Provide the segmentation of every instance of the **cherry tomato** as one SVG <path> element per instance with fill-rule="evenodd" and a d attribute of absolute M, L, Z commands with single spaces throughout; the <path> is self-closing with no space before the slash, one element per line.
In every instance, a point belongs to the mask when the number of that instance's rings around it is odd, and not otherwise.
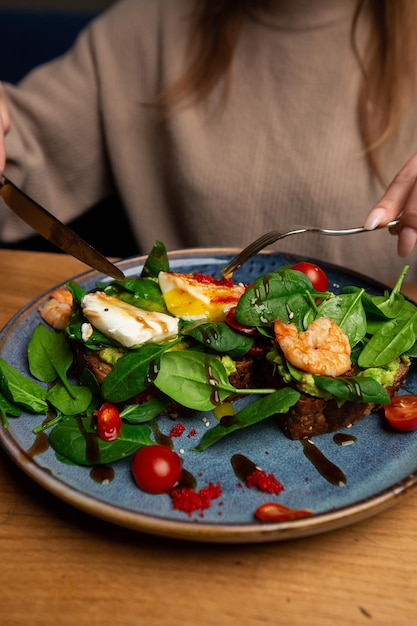
<path fill-rule="evenodd" d="M 235 313 L 236 307 L 231 307 L 226 314 L 225 320 L 228 325 L 238 331 L 250 335 L 252 335 L 257 333 L 256 327 L 246 326 L 241 324 L 236 320 Z"/>
<path fill-rule="evenodd" d="M 106 441 L 111 441 L 117 438 L 121 430 L 122 422 L 118 409 L 112 404 L 106 401 L 95 413 L 97 420 L 97 433 L 100 438 Z"/>
<path fill-rule="evenodd" d="M 328 279 L 326 275 L 323 270 L 316 265 L 312 263 L 306 262 L 300 262 L 291 267 L 292 270 L 300 271 L 308 277 L 312 284 L 314 290 L 319 292 L 323 292 L 327 291 L 328 285 Z"/>
<path fill-rule="evenodd" d="M 156 494 L 166 493 L 172 489 L 179 481 L 182 471 L 182 463 L 180 457 L 172 450 L 162 445 L 156 444 L 142 447 L 136 453 L 133 458 L 131 469 L 134 479 L 138 487 L 147 493 Z"/>
<path fill-rule="evenodd" d="M 385 415 L 391 426 L 398 430 L 407 432 L 417 429 L 417 395 L 408 394 L 410 395 L 399 395 L 392 398 L 390 404 L 384 406 Z"/>
<path fill-rule="evenodd" d="M 311 510 L 302 510 L 292 509 L 275 502 L 267 502 L 258 507 L 255 512 L 255 516 L 259 521 L 272 522 L 288 520 L 312 515 Z"/>

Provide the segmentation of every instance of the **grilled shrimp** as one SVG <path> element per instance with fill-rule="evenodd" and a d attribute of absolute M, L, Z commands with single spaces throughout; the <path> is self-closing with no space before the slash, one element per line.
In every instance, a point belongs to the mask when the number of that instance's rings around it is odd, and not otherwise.
<path fill-rule="evenodd" d="M 73 300 L 71 292 L 64 288 L 58 288 L 51 292 L 50 297 L 39 310 L 42 319 L 49 325 L 56 330 L 64 330 L 68 322 L 72 307 Z"/>
<path fill-rule="evenodd" d="M 274 323 L 274 331 L 276 340 L 288 361 L 297 368 L 312 374 L 335 377 L 343 374 L 351 367 L 351 348 L 348 338 L 339 326 L 329 318 L 318 318 L 309 325 L 306 331 L 298 333 L 294 323 L 286 324 L 278 319 Z"/>

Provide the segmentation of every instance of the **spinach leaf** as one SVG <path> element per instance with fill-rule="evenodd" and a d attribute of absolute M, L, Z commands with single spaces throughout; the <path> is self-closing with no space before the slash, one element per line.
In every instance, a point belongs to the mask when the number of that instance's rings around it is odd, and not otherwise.
<path fill-rule="evenodd" d="M 66 372 L 72 363 L 73 357 L 72 351 L 68 341 L 63 333 L 59 333 L 41 324 L 35 328 L 28 345 L 28 358 L 29 370 L 34 377 L 43 382 L 53 382 L 58 376 L 58 369 L 62 370 Z"/>
<path fill-rule="evenodd" d="M 192 349 L 167 352 L 162 355 L 158 373 L 154 381 L 156 387 L 179 403 L 188 408 L 198 411 L 208 411 L 225 400 L 231 395 L 248 395 L 252 393 L 271 394 L 276 389 L 237 389 L 230 384 L 226 370 L 220 358 Z"/>
<path fill-rule="evenodd" d="M 178 403 L 191 409 L 203 411 L 212 409 L 215 405 L 226 399 L 234 391 L 234 387 L 230 385 L 226 371 L 220 359 L 196 350 L 189 349 L 180 351 L 167 352 L 161 356 L 158 373 L 154 381 L 155 386 Z"/>
<path fill-rule="evenodd" d="M 137 424 L 149 421 L 159 415 L 167 405 L 170 400 L 167 396 L 161 394 L 158 396 L 152 398 L 141 404 L 130 404 L 125 406 L 121 412 L 120 415 L 123 420 L 131 424 Z"/>
<path fill-rule="evenodd" d="M 404 266 L 404 267 L 394 287 L 389 294 L 387 290 L 383 296 L 372 296 L 372 301 L 387 318 L 394 318 L 399 314 L 403 306 L 405 299 L 403 295 L 400 292 L 401 287 L 405 276 L 410 266 Z"/>
<path fill-rule="evenodd" d="M 103 398 L 108 401 L 116 403 L 126 401 L 150 386 L 153 376 L 156 372 L 161 354 L 169 348 L 171 344 L 145 344 L 138 349 L 130 351 L 120 358 L 106 377 L 103 382 L 101 390 Z"/>
<path fill-rule="evenodd" d="M 227 371 L 219 358 L 197 350 L 188 349 L 188 350 L 166 352 L 161 357 L 158 374 L 154 381 L 156 387 L 182 405 L 195 410 L 204 411 L 210 410 L 233 394 L 247 395 L 252 393 L 269 394 L 275 389 L 237 389 L 229 383 Z"/>
<path fill-rule="evenodd" d="M 365 376 L 356 376 L 346 377 L 340 376 L 336 378 L 328 377 L 314 376 L 314 383 L 320 388 L 330 393 L 337 398 L 344 400 L 349 400 L 359 402 L 381 404 L 388 404 L 390 401 L 390 397 L 382 385 L 372 377 L 363 375 Z"/>
<path fill-rule="evenodd" d="M 92 393 L 89 388 L 78 385 L 71 385 L 67 377 L 67 372 L 73 361 L 73 353 L 69 342 L 63 333 L 59 333 L 40 324 L 34 330 L 28 346 L 28 359 L 30 372 L 34 377 L 43 382 L 53 382 L 58 376 L 62 384 L 54 386 L 48 391 L 47 400 L 65 414 L 72 414 L 82 412 L 87 408 L 92 398 Z"/>
<path fill-rule="evenodd" d="M 143 310 L 167 313 L 165 302 L 157 281 L 151 278 L 143 278 L 139 279 L 129 279 L 129 291 L 123 291 L 120 290 L 114 293 L 119 299 L 139 308 Z"/>
<path fill-rule="evenodd" d="M 358 358 L 358 365 L 363 368 L 383 366 L 398 358 L 413 346 L 416 340 L 416 336 L 414 325 L 417 320 L 417 311 L 410 315 L 409 311 L 399 315 L 395 318 L 384 323 L 368 341 Z M 403 307 L 402 312 L 408 308 Z"/>
<path fill-rule="evenodd" d="M 77 341 L 83 345 L 83 347 L 93 350 L 100 350 L 107 347 L 116 347 L 120 348 L 120 346 L 110 338 L 105 335 L 93 327 L 93 331 L 89 338 L 85 341 L 83 338 L 82 325 L 87 320 L 80 314 L 79 316 L 71 319 L 66 329 L 66 333 L 69 338 Z"/>
<path fill-rule="evenodd" d="M 417 358 L 417 342 L 416 344 L 415 342 L 411 348 L 407 350 L 405 354 L 411 358 Z"/>
<path fill-rule="evenodd" d="M 0 390 L 4 395 L 6 399 L 33 413 L 46 413 L 48 409 L 48 405 L 46 401 L 46 390 L 41 386 L 28 378 L 15 368 L 7 363 L 4 359 L 0 358 Z"/>
<path fill-rule="evenodd" d="M 72 293 L 73 299 L 75 302 L 80 303 L 86 292 L 82 286 L 80 285 L 75 281 L 70 281 L 67 286 L 71 293 Z"/>
<path fill-rule="evenodd" d="M 368 293 L 361 288 L 354 286 L 344 286 L 340 292 L 340 294 L 346 294 L 361 293 L 361 298 L 364 309 L 368 319 L 369 319 L 369 316 L 376 318 L 379 320 L 384 320 L 388 319 L 386 315 L 382 311 L 373 300 L 374 296 Z"/>
<path fill-rule="evenodd" d="M 123 424 L 118 438 L 113 441 L 104 441 L 96 435 L 93 418 L 71 418 L 63 421 L 53 428 L 49 435 L 50 444 L 56 453 L 75 464 L 86 466 L 101 464 L 108 464 L 131 455 L 140 448 L 155 443 L 151 438 L 152 431 L 148 426 Z"/>
<path fill-rule="evenodd" d="M 380 316 L 382 317 L 367 316 L 367 336 L 371 336 L 377 333 L 382 326 L 386 323 L 387 319 L 387 318 Z"/>
<path fill-rule="evenodd" d="M 323 302 L 318 308 L 319 316 L 331 318 L 336 324 L 340 326 L 348 338 L 351 346 L 353 346 L 357 343 L 362 340 L 366 333 L 367 327 L 366 315 L 362 303 L 361 298 L 363 290 L 357 292 L 351 293 L 340 294 Z"/>
<path fill-rule="evenodd" d="M 84 367 L 80 374 L 79 381 L 82 386 L 88 387 L 91 391 L 96 405 L 101 404 L 101 391 L 100 386 L 95 376 L 91 370 L 85 367 Z"/>
<path fill-rule="evenodd" d="M 290 408 L 299 400 L 300 396 L 299 392 L 289 387 L 276 391 L 267 396 L 248 405 L 235 415 L 224 420 L 211 429 L 205 432 L 199 443 L 194 449 L 196 451 L 203 451 L 227 435 L 237 430 L 245 428 L 260 422 L 265 419 L 272 416 L 287 413 Z"/>
<path fill-rule="evenodd" d="M 224 322 L 214 323 L 210 322 L 186 327 L 185 326 L 182 334 L 186 336 L 191 336 L 199 343 L 217 352 L 224 354 L 228 354 L 236 357 L 245 355 L 253 345 L 254 341 L 253 338 L 237 332 L 232 329 L 229 325 Z"/>
<path fill-rule="evenodd" d="M 397 316 L 400 312 L 403 306 L 405 300 L 404 296 L 400 293 L 395 293 L 393 292 L 389 297 L 387 292 L 382 296 L 371 296 L 373 302 L 377 307 L 385 316 L 387 318 L 393 318 Z"/>
<path fill-rule="evenodd" d="M 165 245 L 160 241 L 156 240 L 151 251 L 148 256 L 141 273 L 141 278 L 148 278 L 146 277 L 157 278 L 160 271 L 169 271 L 169 261 Z"/>
<path fill-rule="evenodd" d="M 290 270 L 277 271 L 258 278 L 254 282 L 241 297 L 236 307 L 235 313 L 236 319 L 240 324 L 251 326 L 271 325 L 275 319 L 280 319 L 285 322 L 294 322 L 300 330 L 303 319 L 310 306 L 305 294 L 313 291 L 310 280 L 302 273 Z"/>
<path fill-rule="evenodd" d="M 0 410 L 5 414 L 15 417 L 19 417 L 21 414 L 21 409 L 17 405 L 6 398 L 4 394 L 0 392 Z"/>
<path fill-rule="evenodd" d="M 67 387 L 59 383 L 51 387 L 48 391 L 46 397 L 48 401 L 64 415 L 70 416 L 80 414 L 87 410 L 90 405 L 92 398 L 92 392 L 88 387 L 78 386 L 71 389 L 75 389 L 76 393 L 69 393 Z"/>

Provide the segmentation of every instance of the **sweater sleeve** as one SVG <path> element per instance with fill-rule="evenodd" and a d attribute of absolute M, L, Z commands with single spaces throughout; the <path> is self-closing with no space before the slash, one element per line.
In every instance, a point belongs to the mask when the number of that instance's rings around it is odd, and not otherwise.
<path fill-rule="evenodd" d="M 7 162 L 5 175 L 63 221 L 68 222 L 79 216 L 114 190 L 103 129 L 100 74 L 106 66 L 106 57 L 111 54 L 112 33 L 117 32 L 120 21 L 132 8 L 132 2 L 125 2 L 125 7 L 112 8 L 100 16 L 80 34 L 73 48 L 66 54 L 32 71 L 16 86 L 6 84 L 5 89 L 12 122 L 11 129 L 6 138 Z M 0 241 L 14 241 L 30 235 L 34 232 L 17 218 L 1 202 L 0 207 Z"/>

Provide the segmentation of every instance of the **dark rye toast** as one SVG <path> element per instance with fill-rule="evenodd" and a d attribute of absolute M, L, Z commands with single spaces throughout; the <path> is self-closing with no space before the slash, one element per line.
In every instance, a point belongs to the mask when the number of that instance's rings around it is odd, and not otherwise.
<path fill-rule="evenodd" d="M 292 440 L 298 440 L 333 432 L 351 426 L 379 408 L 376 404 L 357 401 L 345 401 L 341 406 L 336 399 L 325 399 L 302 394 L 297 403 L 286 413 L 278 416 L 280 426 L 285 435 Z M 285 385 L 278 373 L 272 373 L 272 367 L 266 370 L 260 365 L 260 361 L 251 357 L 244 357 L 236 361 L 236 371 L 230 377 L 231 384 L 239 389 L 248 389 L 256 385 L 260 378 L 277 388 Z M 102 361 L 96 352 L 86 350 L 75 344 L 78 368 L 86 367 L 92 372 L 100 385 L 113 366 Z M 389 396 L 394 396 L 405 382 L 409 369 L 409 365 L 401 360 L 399 367 L 392 385 L 386 389 Z M 173 418 L 178 418 L 183 413 L 189 413 L 190 410 L 172 401 L 166 410 Z M 157 390 L 151 386 L 136 397 L 129 399 L 128 403 L 141 403 L 149 399 Z M 269 366 L 263 358 L 262 364 Z"/>
<path fill-rule="evenodd" d="M 340 407 L 336 399 L 324 399 L 306 395 L 302 395 L 298 402 L 291 408 L 287 414 L 279 416 L 280 425 L 284 433 L 289 439 L 296 440 L 304 439 L 323 434 L 334 432 L 343 428 L 349 427 L 380 408 L 377 404 L 347 400 Z M 405 382 L 409 369 L 409 365 L 401 361 L 392 385 L 385 389 L 391 399 Z"/>

